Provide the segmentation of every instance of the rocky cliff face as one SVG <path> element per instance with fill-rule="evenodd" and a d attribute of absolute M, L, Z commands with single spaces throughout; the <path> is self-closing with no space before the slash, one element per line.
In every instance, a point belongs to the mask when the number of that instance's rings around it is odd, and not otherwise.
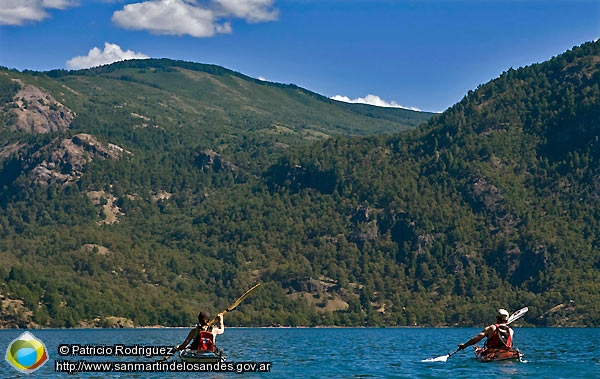
<path fill-rule="evenodd" d="M 116 145 L 102 143 L 91 135 L 82 133 L 74 135 L 70 138 L 56 139 L 44 146 L 36 148 L 26 143 L 14 143 L 0 146 L 0 162 L 4 160 L 12 160 L 16 163 L 15 167 L 19 167 L 30 175 L 35 184 L 48 184 L 55 183 L 65 185 L 78 179 L 81 175 L 86 164 L 95 159 L 118 159 L 127 151 Z M 12 116 L 6 126 L 12 131 L 39 134 L 68 130 L 76 114 L 59 102 L 49 93 L 31 84 L 26 84 L 18 79 L 11 79 L 19 84 L 20 88 L 12 100 L 5 108 Z"/>
<path fill-rule="evenodd" d="M 33 168 L 32 173 L 34 181 L 38 184 L 49 184 L 53 182 L 60 184 L 67 184 L 78 179 L 81 175 L 84 167 L 87 163 L 95 159 L 119 159 L 126 151 L 118 146 L 111 144 L 104 145 L 91 135 L 87 134 L 78 134 L 70 138 L 62 139 L 58 139 L 41 149 L 32 157 L 35 161 L 47 157 Z"/>
<path fill-rule="evenodd" d="M 68 129 L 71 123 L 75 117 L 75 113 L 60 103 L 51 95 L 30 84 L 24 84 L 19 80 L 13 79 L 20 83 L 21 87 L 10 106 L 11 110 L 16 116 L 15 121 L 10 126 L 11 131 L 22 131 L 34 134 L 65 130 Z"/>
<path fill-rule="evenodd" d="M 80 178 L 86 164 L 95 159 L 119 159 L 125 154 L 131 153 L 114 144 L 104 144 L 91 135 L 81 133 L 69 138 L 62 139 L 58 138 L 36 150 L 33 146 L 23 143 L 13 143 L 0 147 L 0 162 L 4 160 L 11 160 L 24 172 L 37 184 L 57 184 L 66 185 Z"/>

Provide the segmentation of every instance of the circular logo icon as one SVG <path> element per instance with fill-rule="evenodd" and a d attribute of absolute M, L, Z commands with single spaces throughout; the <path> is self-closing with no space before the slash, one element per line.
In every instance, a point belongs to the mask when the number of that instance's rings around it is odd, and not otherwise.
<path fill-rule="evenodd" d="M 16 369 L 24 373 L 31 373 L 38 369 L 49 359 L 44 344 L 30 333 L 29 332 L 25 332 L 11 343 L 8 347 L 6 353 L 6 360 Z"/>

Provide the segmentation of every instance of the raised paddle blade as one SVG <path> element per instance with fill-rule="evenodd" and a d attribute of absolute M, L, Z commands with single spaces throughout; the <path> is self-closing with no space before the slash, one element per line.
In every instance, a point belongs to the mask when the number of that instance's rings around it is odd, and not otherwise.
<path fill-rule="evenodd" d="M 247 291 L 233 304 L 228 308 L 227 307 L 226 311 L 230 311 L 232 310 L 240 304 L 252 291 L 261 285 L 261 283 L 258 283 L 255 285 Z"/>
<path fill-rule="evenodd" d="M 224 314 L 235 309 L 246 297 L 248 297 L 251 292 L 261 285 L 261 283 L 259 282 L 247 291 L 241 296 L 230 306 L 220 313 Z M 217 321 L 216 317 L 209 321 L 208 326 L 209 326 L 213 324 Z"/>
<path fill-rule="evenodd" d="M 507 324 L 509 324 L 516 320 L 520 318 L 528 311 L 528 307 L 523 307 L 525 308 L 520 309 L 512 314 L 513 315 L 510 315 L 507 321 Z"/>

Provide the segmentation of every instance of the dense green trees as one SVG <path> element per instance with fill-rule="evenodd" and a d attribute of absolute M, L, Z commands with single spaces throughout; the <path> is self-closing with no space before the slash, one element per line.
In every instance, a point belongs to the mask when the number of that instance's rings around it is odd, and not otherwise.
<path fill-rule="evenodd" d="M 75 326 L 82 320 L 119 316 L 130 318 L 138 325 L 184 325 L 193 323 L 199 308 L 220 311 L 258 280 L 265 284 L 226 318 L 229 325 L 467 325 L 488 323 L 494 308 L 531 308 L 524 321 L 534 325 L 599 325 L 599 228 L 598 101 L 600 97 L 599 42 L 577 47 L 548 62 L 505 72 L 497 79 L 468 93 L 460 103 L 418 128 L 403 133 L 352 137 L 364 124 L 381 131 L 401 118 L 395 110 L 341 106 L 295 87 L 260 83 L 218 67 L 159 60 L 124 62 L 92 70 L 41 74 L 11 73 L 49 90 L 78 113 L 70 131 L 39 136 L 3 132 L 5 144 L 19 140 L 29 151 L 0 159 L 0 256 L 5 264 L 0 271 L 1 294 L 21 300 L 35 322 L 47 326 Z M 34 153 L 51 141 L 85 131 L 105 143 L 114 143 L 129 151 L 120 159 L 95 159 L 86 165 L 80 179 L 70 184 L 32 185 L 32 169 L 41 159 Z M 102 224 L 109 196 L 119 208 L 118 223 Z M 106 197 L 98 205 L 89 200 L 89 191 L 104 191 Z M 290 111 L 305 102 L 313 117 Z"/>

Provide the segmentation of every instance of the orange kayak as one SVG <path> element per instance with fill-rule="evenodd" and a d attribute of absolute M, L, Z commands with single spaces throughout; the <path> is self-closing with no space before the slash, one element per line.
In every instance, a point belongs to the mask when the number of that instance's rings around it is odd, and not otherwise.
<path fill-rule="evenodd" d="M 508 360 L 518 360 L 524 355 L 518 349 L 500 348 L 483 348 L 475 347 L 475 354 L 477 359 L 481 362 L 490 362 Z"/>

